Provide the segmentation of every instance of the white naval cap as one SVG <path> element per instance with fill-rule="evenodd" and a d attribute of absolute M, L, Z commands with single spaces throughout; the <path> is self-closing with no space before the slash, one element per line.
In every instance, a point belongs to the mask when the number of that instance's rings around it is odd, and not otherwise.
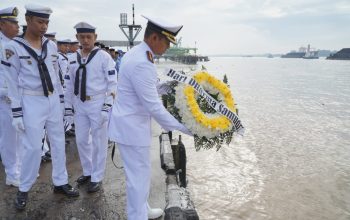
<path fill-rule="evenodd" d="M 69 43 L 72 45 L 77 44 L 79 44 L 79 41 L 75 40 L 73 40 Z"/>
<path fill-rule="evenodd" d="M 95 29 L 97 28 L 85 22 L 81 22 L 77 23 L 74 27 L 76 29 L 77 33 L 95 33 Z"/>
<path fill-rule="evenodd" d="M 26 6 L 25 4 L 26 14 L 24 15 L 29 16 L 33 16 L 43 18 L 49 19 L 50 15 L 52 12 L 51 8 L 48 7 L 35 4 L 27 4 Z"/>
<path fill-rule="evenodd" d="M 56 36 L 56 32 L 47 32 L 43 35 L 46 37 L 55 37 Z"/>
<path fill-rule="evenodd" d="M 71 42 L 71 40 L 69 39 L 65 39 L 63 40 L 59 40 L 58 39 L 57 44 L 70 44 Z"/>
<path fill-rule="evenodd" d="M 148 28 L 150 28 L 164 35 L 168 40 L 174 44 L 176 44 L 176 40 L 175 38 L 176 36 L 179 32 L 182 29 L 183 25 L 178 25 L 172 24 L 168 22 L 158 18 L 152 18 L 148 16 L 142 15 L 144 18 L 148 20 L 147 27 Z"/>
<path fill-rule="evenodd" d="M 0 12 L 0 20 L 7 20 L 17 22 L 18 10 L 16 7 L 7 7 L 9 8 L 1 9 Z"/>

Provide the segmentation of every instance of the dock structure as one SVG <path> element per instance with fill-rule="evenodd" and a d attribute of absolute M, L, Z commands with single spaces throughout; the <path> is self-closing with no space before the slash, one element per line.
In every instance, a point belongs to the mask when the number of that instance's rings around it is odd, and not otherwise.
<path fill-rule="evenodd" d="M 102 188 L 99 192 L 93 193 L 87 193 L 87 185 L 78 185 L 75 181 L 82 173 L 79 155 L 76 144 L 75 137 L 67 137 L 66 140 L 67 171 L 68 171 L 70 184 L 79 188 L 80 196 L 75 198 L 68 198 L 61 194 L 57 194 L 53 193 L 52 177 L 52 162 L 42 162 L 37 180 L 28 194 L 28 203 L 25 210 L 18 212 L 14 206 L 14 201 L 18 188 L 5 185 L 6 174 L 3 166 L 0 164 L 0 190 L 1 194 L 0 205 L 0 219 L 26 219 L 30 220 L 49 219 L 79 220 L 102 219 L 111 220 L 123 220 L 127 219 L 126 206 L 126 182 L 121 155 L 117 147 L 114 156 L 114 163 L 111 159 L 113 145 L 111 144 L 108 150 L 108 156 L 106 166 L 105 176 L 102 182 Z M 159 207 L 164 208 L 166 204 L 165 200 L 166 184 L 166 176 L 160 166 L 159 147 L 159 140 L 157 135 L 161 133 L 161 128 L 153 120 L 152 129 L 153 137 L 150 152 L 152 171 L 150 195 L 148 201 L 151 207 Z M 161 220 L 162 218 L 156 219 Z"/>
<path fill-rule="evenodd" d="M 172 139 L 172 133 L 170 132 L 168 133 L 164 132 L 159 136 L 160 146 L 160 160 L 162 168 L 166 174 L 166 203 L 164 220 L 199 220 L 199 217 L 195 209 L 193 201 L 191 199 L 189 191 L 187 190 L 186 165 L 187 161 L 186 156 L 186 152 L 185 147 L 181 141 L 181 134 L 178 140 Z"/>
<path fill-rule="evenodd" d="M 132 24 L 128 24 L 127 21 L 127 13 L 121 13 L 120 16 L 120 23 L 119 27 L 127 38 L 129 44 L 127 45 L 131 48 L 135 45 L 134 42 L 136 38 L 142 29 L 142 27 L 141 25 L 137 25 L 135 24 L 134 7 L 134 3 L 132 6 L 132 10 L 133 22 Z M 125 31 L 127 30 L 128 32 Z M 134 33 L 135 30 L 135 35 Z"/>
<path fill-rule="evenodd" d="M 98 42 L 103 43 L 105 45 L 107 45 L 111 47 L 130 47 L 130 43 L 129 41 L 113 40 L 98 40 Z M 139 44 L 140 43 L 142 42 L 140 41 L 135 41 L 133 42 L 134 46 Z"/>
<path fill-rule="evenodd" d="M 182 38 L 180 37 L 177 41 L 176 45 L 169 48 L 166 53 L 161 56 L 156 56 L 154 57 L 156 61 L 161 59 L 168 60 L 185 64 L 193 65 L 198 63 L 196 62 L 205 62 L 210 60 L 208 56 L 197 55 L 197 47 L 181 47 L 181 42 Z M 127 41 L 113 40 L 98 40 L 102 43 L 111 47 L 126 47 L 128 50 L 142 41 L 134 41 L 142 29 L 142 26 L 135 24 L 134 5 L 133 3 L 132 8 L 132 12 L 133 20 L 132 24 L 128 24 L 127 19 L 127 13 L 120 13 L 120 23 L 119 27 L 127 39 Z"/>
<path fill-rule="evenodd" d="M 173 61 L 185 64 L 195 64 L 199 61 L 205 61 L 203 62 L 209 61 L 209 60 L 208 56 L 205 56 L 197 55 L 197 48 L 195 47 L 181 47 L 181 43 L 182 39 L 181 36 L 177 41 L 176 45 L 175 45 L 171 47 L 161 56 L 155 56 L 156 60 L 165 59 L 163 60 L 168 60 L 168 59 Z"/>

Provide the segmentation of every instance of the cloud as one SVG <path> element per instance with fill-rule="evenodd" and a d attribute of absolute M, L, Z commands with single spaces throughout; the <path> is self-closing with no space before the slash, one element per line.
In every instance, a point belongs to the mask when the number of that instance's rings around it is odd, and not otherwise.
<path fill-rule="evenodd" d="M 145 27 L 147 21 L 139 15 L 144 14 L 163 18 L 185 25 L 180 34 L 183 38 L 183 45 L 193 47 L 196 41 L 200 53 L 247 53 L 270 52 L 286 52 L 303 44 L 311 43 L 319 48 L 338 49 L 349 46 L 349 42 L 346 36 L 350 36 L 350 29 L 346 28 L 350 20 L 350 0 L 282 0 L 188 0 L 184 1 L 162 0 L 145 1 L 141 0 L 128 1 L 101 0 L 97 1 L 87 0 L 63 0 L 57 1 L 35 0 L 39 4 L 48 4 L 54 11 L 51 18 L 49 30 L 58 32 L 58 38 L 74 38 L 75 32 L 73 28 L 74 24 L 80 21 L 86 21 L 96 26 L 99 39 L 118 40 L 127 40 L 118 26 L 120 14 L 124 12 L 128 13 L 128 22 L 132 23 L 131 10 L 132 3 L 135 3 L 136 23 Z M 8 0 L 1 0 L 1 6 L 17 5 L 20 9 L 20 16 L 21 24 L 24 24 L 24 1 Z M 143 30 L 137 39 L 142 40 Z"/>
<path fill-rule="evenodd" d="M 287 15 L 288 14 L 281 9 L 282 8 L 275 7 L 272 7 L 264 9 L 259 12 L 263 15 L 267 17 L 276 18 L 282 17 Z"/>

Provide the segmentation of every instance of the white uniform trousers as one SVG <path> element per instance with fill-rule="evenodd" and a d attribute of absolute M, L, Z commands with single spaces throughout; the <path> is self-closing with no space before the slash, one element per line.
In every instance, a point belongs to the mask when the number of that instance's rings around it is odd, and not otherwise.
<path fill-rule="evenodd" d="M 12 114 L 11 105 L 4 100 L 0 96 L 0 153 L 2 160 L 2 162 L 5 168 L 6 177 L 7 181 L 12 182 L 19 182 L 20 162 L 20 145 L 19 136 L 16 131 L 12 124 Z"/>
<path fill-rule="evenodd" d="M 43 96 L 23 95 L 22 99 L 23 117 L 25 131 L 23 134 L 23 140 L 22 163 L 20 177 L 20 183 L 19 190 L 23 192 L 28 192 L 34 183 L 37 177 L 41 162 L 42 144 L 43 130 L 45 125 L 51 146 L 52 166 L 52 173 L 53 185 L 58 186 L 63 185 L 68 183 L 68 177 L 66 168 L 65 139 L 62 113 L 58 94 L 55 91 L 53 94 L 47 97 Z"/>
<path fill-rule="evenodd" d="M 107 128 L 107 123 L 104 123 L 101 127 L 101 113 L 102 107 L 104 103 L 104 96 L 98 99 L 92 100 L 88 100 L 83 102 L 78 98 L 74 96 L 74 117 L 75 129 L 76 141 L 84 176 L 91 176 L 91 182 L 99 182 L 103 180 L 105 171 L 107 154 L 108 145 Z"/>
<path fill-rule="evenodd" d="M 150 146 L 136 146 L 126 145 L 118 143 L 119 150 L 123 161 L 124 169 L 126 177 L 126 183 L 127 205 L 127 220 L 148 220 L 148 215 L 147 202 L 149 194 L 151 176 L 150 153 Z"/>

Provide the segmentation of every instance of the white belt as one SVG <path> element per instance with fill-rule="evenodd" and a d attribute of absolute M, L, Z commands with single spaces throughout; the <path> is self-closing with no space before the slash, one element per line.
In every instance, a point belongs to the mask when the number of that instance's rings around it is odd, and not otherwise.
<path fill-rule="evenodd" d="M 22 94 L 26 95 L 37 96 L 45 96 L 45 95 L 43 91 L 39 91 L 24 89 L 22 89 Z M 54 93 L 48 92 L 49 94 L 47 95 L 51 95 Z"/>
<path fill-rule="evenodd" d="M 100 93 L 102 94 L 92 95 L 88 96 L 88 94 L 86 97 L 86 101 L 97 100 L 103 98 L 104 98 L 106 97 L 106 93 Z M 75 96 L 79 99 L 81 98 L 79 96 Z"/>

